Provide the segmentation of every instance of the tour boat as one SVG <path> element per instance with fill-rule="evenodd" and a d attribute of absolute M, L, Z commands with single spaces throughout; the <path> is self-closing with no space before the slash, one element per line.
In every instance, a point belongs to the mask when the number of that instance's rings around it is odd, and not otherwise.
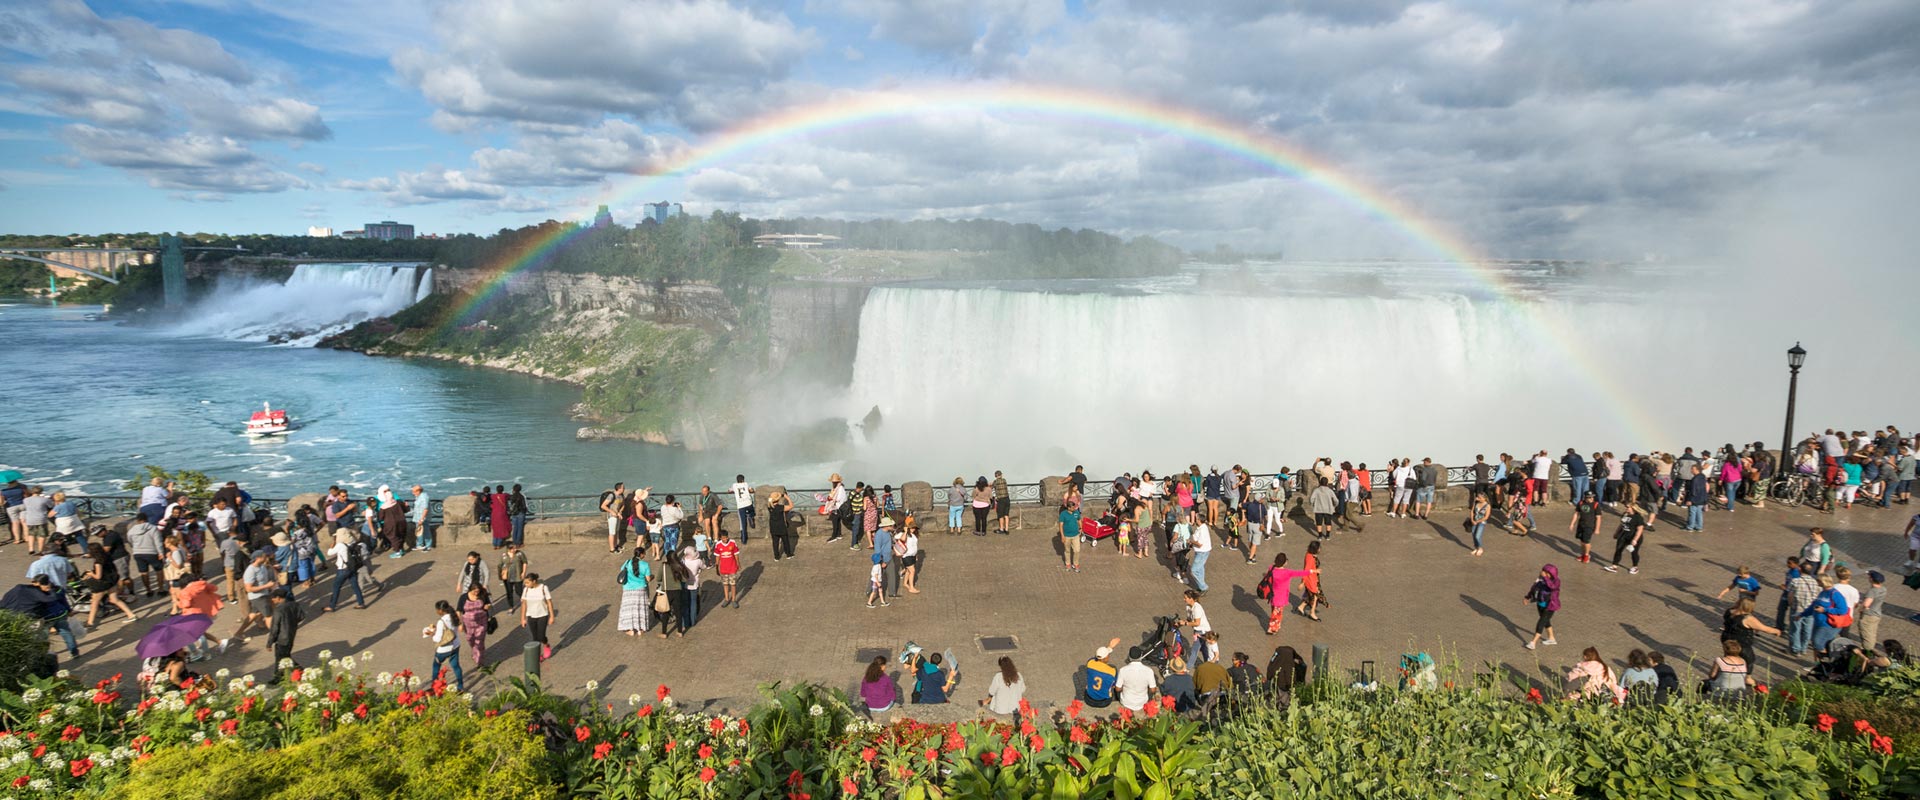
<path fill-rule="evenodd" d="M 246 424 L 245 433 L 249 436 L 260 437 L 286 434 L 291 429 L 286 411 L 272 409 L 269 403 L 263 403 L 263 410 L 254 412 Z"/>

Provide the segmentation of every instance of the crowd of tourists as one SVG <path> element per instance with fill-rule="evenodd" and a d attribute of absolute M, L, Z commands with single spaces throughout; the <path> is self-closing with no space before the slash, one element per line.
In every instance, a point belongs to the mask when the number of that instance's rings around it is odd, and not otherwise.
<path fill-rule="evenodd" d="M 1681 511 L 1682 531 L 1703 531 L 1708 510 L 1764 505 L 1781 473 L 1773 452 L 1757 444 L 1643 453 L 1502 454 L 1450 472 L 1427 459 L 1394 458 L 1382 470 L 1326 457 L 1303 468 L 1259 476 L 1244 468 L 1125 473 L 1096 486 L 1080 466 L 1042 495 L 1058 499 L 1054 526 L 1063 570 L 1079 573 L 1102 543 L 1122 557 L 1161 562 L 1185 591 L 1183 610 L 1115 666 L 1117 639 L 1083 665 L 1079 702 L 1137 710 L 1159 697 L 1180 710 L 1213 704 L 1231 687 L 1289 688 L 1305 664 L 1284 644 L 1267 660 L 1266 679 L 1245 652 L 1226 653 L 1205 612 L 1209 562 L 1222 550 L 1262 564 L 1264 544 L 1272 557 L 1253 592 L 1270 606 L 1268 634 L 1278 634 L 1289 611 L 1315 621 L 1329 604 L 1321 583 L 1323 542 L 1365 528 L 1379 505 L 1389 519 L 1431 519 L 1441 489 L 1463 483 L 1471 500 L 1461 525 L 1480 557 L 1489 526 L 1520 536 L 1542 535 L 1532 516 L 1560 479 L 1573 506 L 1568 532 L 1581 548 L 1575 564 L 1593 563 L 1592 543 L 1609 512 L 1618 517 L 1607 571 L 1640 572 L 1645 538 L 1671 506 Z M 105 614 L 129 621 L 164 592 L 168 614 L 205 616 L 207 632 L 181 648 L 147 657 L 142 673 L 164 682 L 192 672 L 188 665 L 264 634 L 276 663 L 292 664 L 298 628 L 314 613 L 335 613 L 344 597 L 363 610 L 382 595 L 379 561 L 435 548 L 429 497 L 419 485 L 398 493 L 386 485 L 358 499 L 341 486 L 275 520 L 233 481 L 200 502 L 157 478 L 141 491 L 136 518 L 124 526 L 90 527 L 77 503 L 16 482 L 1 487 L 13 541 L 38 557 L 0 606 L 40 617 L 77 656 L 75 601 L 88 606 L 86 628 Z M 863 559 L 861 590 L 870 609 L 919 593 L 922 521 L 944 503 L 948 535 L 1010 535 L 1015 525 L 1012 484 L 998 471 L 970 482 L 957 477 L 931 508 L 909 509 L 894 488 L 829 476 L 829 488 L 807 499 L 776 488 L 762 499 L 741 474 L 722 492 L 705 485 L 687 498 L 616 484 L 597 498 L 616 568 L 618 632 L 628 636 L 686 637 L 702 617 L 703 584 L 717 578 L 719 609 L 744 603 L 741 553 L 762 522 L 774 562 L 796 558 L 799 528 L 816 524 Z M 1853 674 L 1905 659 L 1898 641 L 1877 640 L 1886 576 L 1871 571 L 1859 587 L 1816 527 L 1775 584 L 1742 566 L 1724 595 L 1734 592 L 1710 682 L 1723 691 L 1745 684 L 1758 635 L 1782 636 L 1791 654 L 1815 653 L 1818 669 Z M 524 547 L 531 504 L 518 485 L 471 492 L 476 519 L 490 533 L 492 552 L 468 551 L 421 637 L 431 641 L 434 674 L 464 685 L 461 652 L 481 667 L 504 615 L 552 658 L 559 604 Z M 1883 508 L 1910 503 L 1915 443 L 1891 427 L 1873 434 L 1831 431 L 1809 437 L 1794 450 L 1788 470 L 1819 491 L 1828 511 L 1863 503 Z M 1619 672 L 1588 648 L 1572 679 L 1587 693 L 1628 692 L 1642 683 L 1663 690 L 1658 653 L 1631 653 Z M 1556 645 L 1553 617 L 1563 601 L 1558 565 L 1546 564 L 1524 598 L 1539 611 L 1529 649 Z M 907 658 L 915 702 L 945 702 L 958 665 L 916 653 Z M 1025 691 L 1017 670 L 1004 659 L 982 703 L 999 713 Z M 1274 546 L 1291 517 L 1310 538 L 1297 564 Z M 1408 654 L 1401 681 L 1418 688 L 1432 667 L 1422 654 Z M 1764 585 L 1781 591 L 1771 626 L 1754 611 Z M 1920 564 L 1920 514 L 1907 523 L 1910 571 Z M 210 629 L 228 604 L 236 621 L 224 637 Z M 868 706 L 887 708 L 870 667 Z"/>

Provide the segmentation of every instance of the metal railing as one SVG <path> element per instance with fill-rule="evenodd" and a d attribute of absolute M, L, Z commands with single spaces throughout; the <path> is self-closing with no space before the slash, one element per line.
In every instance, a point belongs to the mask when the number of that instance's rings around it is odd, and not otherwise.
<path fill-rule="evenodd" d="M 590 495 L 526 496 L 530 517 L 548 519 L 598 516 L 601 494 Z M 69 495 L 68 499 L 78 504 L 83 518 L 94 519 L 137 514 L 139 501 L 138 495 Z M 1038 482 L 1008 483 L 1009 499 L 1015 505 L 1039 505 L 1042 500 L 1042 484 Z M 291 515 L 287 498 L 256 498 L 251 501 L 257 514 L 282 519 Z M 1251 491 L 1262 498 L 1272 498 L 1277 483 L 1275 472 L 1253 472 Z M 689 508 L 697 503 L 698 489 L 691 491 L 651 491 L 649 503 L 656 506 L 670 493 Z M 1446 467 L 1446 477 L 1448 485 L 1471 485 L 1474 481 L 1473 466 Z M 788 492 L 802 506 L 830 492 L 824 488 L 789 488 Z M 1390 469 L 1369 469 L 1371 485 L 1376 490 L 1389 487 Z M 948 506 L 950 485 L 933 485 L 931 503 L 936 508 Z M 1089 500 L 1105 501 L 1109 494 L 1106 481 L 1090 482 L 1087 492 Z M 429 520 L 435 522 L 443 518 L 445 496 L 429 499 Z M 1294 484 L 1285 488 L 1289 494 L 1303 491 L 1302 476 L 1311 474 L 1310 470 L 1302 470 L 1293 474 Z M 1561 483 L 1571 479 L 1561 469 L 1556 478 Z M 969 483 L 962 498 L 963 504 L 969 499 L 972 487 Z M 732 505 L 731 495 L 719 491 L 728 507 Z"/>

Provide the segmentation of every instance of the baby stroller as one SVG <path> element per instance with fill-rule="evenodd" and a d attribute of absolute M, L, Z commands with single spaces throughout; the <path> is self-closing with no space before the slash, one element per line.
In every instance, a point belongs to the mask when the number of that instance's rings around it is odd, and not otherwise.
<path fill-rule="evenodd" d="M 1141 660 L 1146 664 L 1157 669 L 1164 668 L 1173 657 L 1185 657 L 1189 650 L 1189 643 L 1172 616 L 1157 616 L 1155 630 L 1147 636 L 1139 647 L 1147 652 Z"/>
<path fill-rule="evenodd" d="M 1090 547 L 1096 547 L 1099 540 L 1114 536 L 1117 531 L 1116 525 L 1117 519 L 1110 513 L 1103 515 L 1096 520 L 1083 519 L 1080 523 L 1081 535 L 1087 539 Z"/>

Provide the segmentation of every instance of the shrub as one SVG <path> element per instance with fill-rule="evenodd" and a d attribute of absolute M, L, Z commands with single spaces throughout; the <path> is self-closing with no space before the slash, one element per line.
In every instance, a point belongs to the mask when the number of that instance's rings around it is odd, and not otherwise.
<path fill-rule="evenodd" d="M 0 690 L 17 691 L 44 668 L 48 652 L 48 637 L 43 623 L 16 612 L 0 610 Z"/>
<path fill-rule="evenodd" d="M 429 703 L 420 715 L 397 709 L 368 724 L 351 725 L 286 749 L 254 753 L 233 740 L 209 747 L 169 748 L 134 766 L 131 779 L 112 793 L 127 800 L 171 800 L 178 797 L 201 797 L 210 800 L 341 800 L 404 797 L 419 800 L 449 800 L 552 797 L 557 794 L 547 769 L 545 747 L 526 734 L 527 716 L 520 712 L 491 717 L 476 717 L 458 700 L 447 698 Z"/>

